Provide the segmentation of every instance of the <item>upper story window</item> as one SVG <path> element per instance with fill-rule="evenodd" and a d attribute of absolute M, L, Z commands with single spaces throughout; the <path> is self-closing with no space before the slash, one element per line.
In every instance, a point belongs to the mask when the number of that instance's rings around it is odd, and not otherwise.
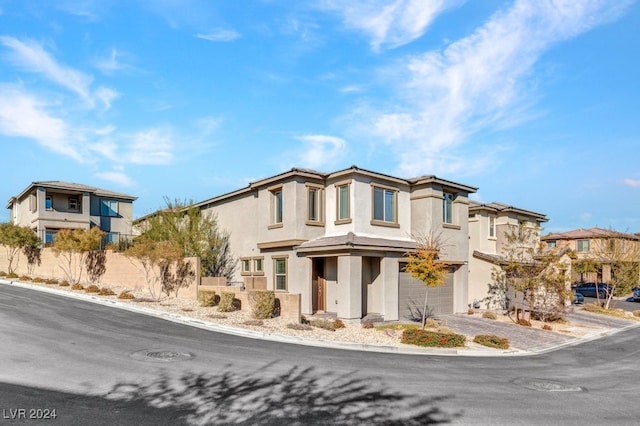
<path fill-rule="evenodd" d="M 345 183 L 343 184 L 338 184 L 336 187 L 336 195 L 337 205 L 336 218 L 336 222 L 346 222 L 350 221 L 350 183 Z"/>
<path fill-rule="evenodd" d="M 495 226 L 495 221 L 496 217 L 492 215 L 489 215 L 488 220 L 489 218 L 489 228 L 488 232 L 489 238 L 494 238 L 496 237 Z"/>
<path fill-rule="evenodd" d="M 48 195 L 45 198 L 45 210 L 53 210 L 53 205 L 52 196 Z"/>
<path fill-rule="evenodd" d="M 577 240 L 576 243 L 576 248 L 577 252 L 589 252 L 589 240 Z"/>
<path fill-rule="evenodd" d="M 69 197 L 68 198 L 68 209 L 70 210 L 77 211 L 80 209 L 80 205 L 79 198 L 76 196 L 71 196 Z"/>
<path fill-rule="evenodd" d="M 556 240 L 551 240 L 547 241 L 547 247 L 550 248 L 554 248 L 558 245 L 557 244 Z"/>
<path fill-rule="evenodd" d="M 443 195 L 443 222 L 446 224 L 453 224 L 454 219 L 453 208 L 453 203 L 455 196 L 453 193 L 448 193 L 446 191 Z"/>
<path fill-rule="evenodd" d="M 283 194 L 282 187 L 278 187 L 270 190 L 271 194 L 271 221 L 273 225 L 281 225 L 283 221 Z"/>
<path fill-rule="evenodd" d="M 307 188 L 307 224 L 322 225 L 324 221 L 323 214 L 323 197 L 324 193 L 323 188 L 317 186 L 313 186 L 309 185 Z"/>
<path fill-rule="evenodd" d="M 372 187 L 373 197 L 373 205 L 372 222 L 397 224 L 397 196 L 398 192 L 396 189 L 374 186 Z"/>
<path fill-rule="evenodd" d="M 118 201 L 114 200 L 102 199 L 101 202 L 101 216 L 115 217 L 118 216 Z"/>

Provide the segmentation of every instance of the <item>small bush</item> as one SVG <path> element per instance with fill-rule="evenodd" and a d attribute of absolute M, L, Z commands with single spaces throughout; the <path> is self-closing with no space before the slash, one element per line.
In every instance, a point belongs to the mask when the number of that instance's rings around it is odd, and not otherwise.
<path fill-rule="evenodd" d="M 313 329 L 313 327 L 307 324 L 299 323 L 288 323 L 287 325 L 287 329 L 288 328 L 295 330 L 309 331 Z"/>
<path fill-rule="evenodd" d="M 36 277 L 34 278 L 33 278 L 32 282 L 37 283 L 44 283 L 46 280 L 40 277 Z"/>
<path fill-rule="evenodd" d="M 54 279 L 46 279 L 44 282 L 45 284 L 54 285 L 59 283 L 58 280 Z"/>
<path fill-rule="evenodd" d="M 495 320 L 497 319 L 497 315 L 495 312 L 491 311 L 487 311 L 483 313 L 482 317 L 488 319 Z"/>
<path fill-rule="evenodd" d="M 268 319 L 273 317 L 276 305 L 275 294 L 272 290 L 250 290 L 248 293 L 248 300 L 251 307 L 252 317 L 256 319 Z"/>
<path fill-rule="evenodd" d="M 231 312 L 236 310 L 236 306 L 234 302 L 235 293 L 227 292 L 222 292 L 220 298 L 218 306 L 218 312 Z"/>
<path fill-rule="evenodd" d="M 309 324 L 313 327 L 320 328 L 330 331 L 335 331 L 335 325 L 333 320 L 327 319 L 323 319 L 319 318 L 321 319 L 312 319 Z"/>
<path fill-rule="evenodd" d="M 4 271 L 0 271 L 0 277 L 6 277 L 7 275 L 8 274 Z"/>
<path fill-rule="evenodd" d="M 599 312 L 603 309 L 602 308 L 597 302 L 591 302 L 593 303 L 588 303 L 583 305 L 583 309 L 589 312 Z"/>
<path fill-rule="evenodd" d="M 65 281 L 60 282 L 58 285 L 62 287 L 66 287 L 70 286 L 69 282 L 65 280 Z"/>
<path fill-rule="evenodd" d="M 72 291 L 73 290 L 84 290 L 84 288 L 81 284 L 77 283 L 76 283 L 71 286 Z"/>
<path fill-rule="evenodd" d="M 84 289 L 88 293 L 100 293 L 100 289 L 98 286 L 94 285 L 90 285 Z"/>
<path fill-rule="evenodd" d="M 531 322 L 527 320 L 520 318 L 517 322 L 518 325 L 527 327 L 531 327 Z"/>
<path fill-rule="evenodd" d="M 128 290 L 123 290 L 117 297 L 118 299 L 129 300 L 135 299 L 135 296 Z"/>
<path fill-rule="evenodd" d="M 215 291 L 211 290 L 203 289 L 199 289 L 197 298 L 200 306 L 205 307 L 211 307 L 215 306 L 216 298 Z"/>
<path fill-rule="evenodd" d="M 13 272 L 12 272 L 8 274 L 7 273 L 6 278 L 12 279 L 17 278 L 19 278 L 18 274 L 17 274 Z"/>
<path fill-rule="evenodd" d="M 27 275 L 23 275 L 19 277 L 19 280 L 22 281 L 31 281 L 31 277 L 30 277 Z"/>
<path fill-rule="evenodd" d="M 633 316 L 638 317 L 640 317 L 640 310 L 635 310 L 631 313 L 633 313 Z"/>
<path fill-rule="evenodd" d="M 482 345 L 488 347 L 499 349 L 509 349 L 509 341 L 507 338 L 503 338 L 493 335 L 478 335 L 474 337 L 474 342 Z"/>
<path fill-rule="evenodd" d="M 334 328 L 337 329 L 345 328 L 346 327 L 345 323 L 341 320 L 340 319 L 336 319 L 334 322 Z"/>
<path fill-rule="evenodd" d="M 542 327 L 543 330 L 547 330 L 548 331 L 552 330 L 552 329 L 551 325 L 547 324 L 544 324 Z"/>
<path fill-rule="evenodd" d="M 111 296 L 115 295 L 115 292 L 109 288 L 103 287 L 102 289 L 101 287 L 98 293 L 98 294 L 102 296 Z"/>
<path fill-rule="evenodd" d="M 402 343 L 426 347 L 460 347 L 465 345 L 466 338 L 462 335 L 454 333 L 443 333 L 418 329 L 408 329 L 403 332 L 401 340 Z"/>

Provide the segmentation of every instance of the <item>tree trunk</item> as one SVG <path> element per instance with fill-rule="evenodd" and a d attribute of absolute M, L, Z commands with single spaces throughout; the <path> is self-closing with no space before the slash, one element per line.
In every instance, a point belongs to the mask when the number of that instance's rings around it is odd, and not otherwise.
<path fill-rule="evenodd" d="M 428 295 L 428 286 L 425 291 L 425 296 L 423 308 L 422 319 L 422 330 L 424 330 L 426 321 L 426 314 Z"/>

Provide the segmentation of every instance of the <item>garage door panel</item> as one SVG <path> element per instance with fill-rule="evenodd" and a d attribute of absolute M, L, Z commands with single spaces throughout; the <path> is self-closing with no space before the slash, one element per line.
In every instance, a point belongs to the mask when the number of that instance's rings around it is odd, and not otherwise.
<path fill-rule="evenodd" d="M 408 273 L 403 271 L 405 265 L 401 265 L 399 274 L 399 317 L 401 320 L 414 319 L 420 319 L 420 315 L 424 303 L 425 291 L 426 286 L 423 282 L 414 278 Z M 429 288 L 428 297 L 428 305 L 427 312 L 432 315 L 449 314 L 454 312 L 453 283 L 453 273 L 447 273 L 446 285 Z"/>

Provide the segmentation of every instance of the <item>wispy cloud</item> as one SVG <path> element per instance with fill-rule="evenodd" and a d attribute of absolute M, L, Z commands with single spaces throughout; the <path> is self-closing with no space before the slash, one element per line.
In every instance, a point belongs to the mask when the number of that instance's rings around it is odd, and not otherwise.
<path fill-rule="evenodd" d="M 107 56 L 96 60 L 94 64 L 103 74 L 109 75 L 131 68 L 130 66 L 122 62 L 121 59 L 122 56 L 120 52 L 114 48 L 112 48 Z"/>
<path fill-rule="evenodd" d="M 357 2 L 351 2 L 340 0 L 327 0 L 322 3 L 324 8 L 334 11 L 341 15 L 346 26 L 366 33 L 371 39 L 370 44 L 373 51 L 378 51 L 382 48 L 395 48 L 411 42 L 421 37 L 435 18 L 447 9 L 457 6 L 464 1 L 450 0 L 452 1 L 438 0 L 427 1 L 421 0 L 369 0 Z"/>
<path fill-rule="evenodd" d="M 166 165 L 171 163 L 174 157 L 173 152 L 172 133 L 170 129 L 164 128 L 154 128 L 145 131 L 141 131 L 136 133 L 130 137 L 124 150 L 122 159 L 124 163 L 143 165 Z"/>
<path fill-rule="evenodd" d="M 121 171 L 113 171 L 109 172 L 99 172 L 94 175 L 98 178 L 122 186 L 129 187 L 133 186 L 135 182 L 134 183 L 133 179 L 123 172 Z"/>
<path fill-rule="evenodd" d="M 196 37 L 202 39 L 215 42 L 229 42 L 237 39 L 241 36 L 238 32 L 231 30 L 220 29 L 216 29 L 209 32 L 196 34 Z"/>
<path fill-rule="evenodd" d="M 633 179 L 629 178 L 625 178 L 623 181 L 623 182 L 626 186 L 635 187 L 640 187 L 640 180 Z"/>
<path fill-rule="evenodd" d="M 393 76 L 399 99 L 396 104 L 373 110 L 365 108 L 357 119 L 370 129 L 374 136 L 388 143 L 400 157 L 400 174 L 415 175 L 427 172 L 459 172 L 468 170 L 469 151 L 456 153 L 455 149 L 470 140 L 470 136 L 481 130 L 510 123 L 513 110 L 522 113 L 522 107 L 531 101 L 529 78 L 539 57 L 552 46 L 618 17 L 629 3 L 620 1 L 520 1 L 515 2 L 509 9 L 496 13 L 489 21 L 468 36 L 451 44 L 442 51 L 430 51 L 423 54 L 404 58 L 392 70 L 386 70 L 385 77 Z M 475 166 L 491 162 L 488 157 Z"/>
<path fill-rule="evenodd" d="M 340 138 L 326 135 L 313 134 L 315 135 L 304 135 L 295 138 L 304 143 L 304 147 L 300 152 L 298 156 L 299 164 L 304 167 L 318 169 L 327 166 L 332 166 L 343 157 L 344 152 L 346 148 L 346 141 Z"/>
<path fill-rule="evenodd" d="M 359 93 L 364 91 L 363 87 L 359 85 L 347 85 L 349 86 L 342 87 L 340 90 L 341 93 L 349 94 L 350 93 Z"/>

